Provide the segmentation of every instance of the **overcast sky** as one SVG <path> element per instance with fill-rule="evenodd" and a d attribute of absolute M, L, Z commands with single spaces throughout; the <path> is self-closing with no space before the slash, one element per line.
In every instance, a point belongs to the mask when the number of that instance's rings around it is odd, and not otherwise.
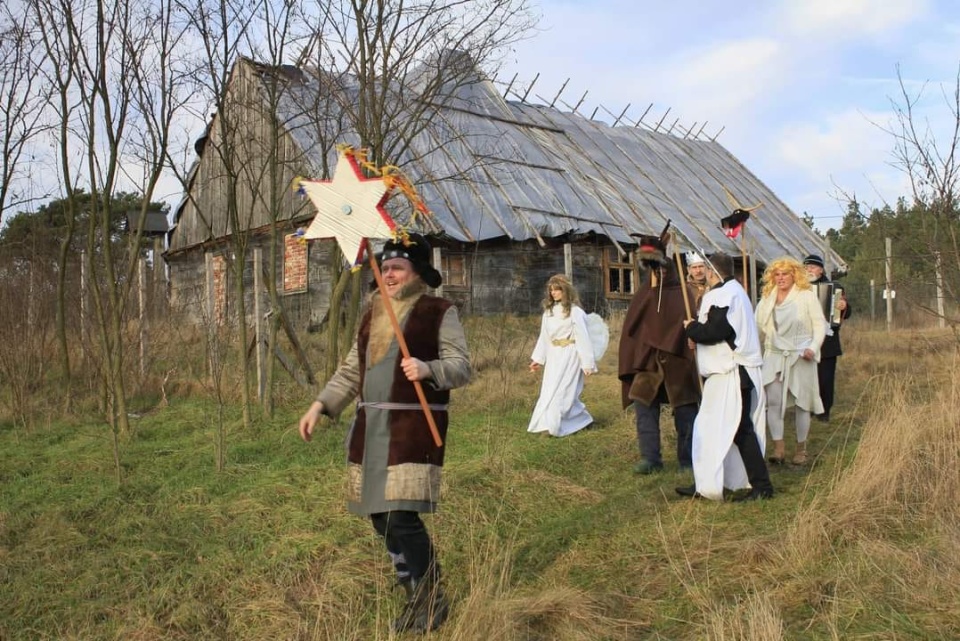
<path fill-rule="evenodd" d="M 894 138 L 880 128 L 895 126 L 891 101 L 903 104 L 897 67 L 911 96 L 923 89 L 920 110 L 938 140 L 948 140 L 954 120 L 943 98 L 956 88 L 960 51 L 960 3 L 955 0 L 703 0 L 537 0 L 542 16 L 539 33 L 516 46 L 497 80 L 506 82 L 518 73 L 514 87 L 522 90 L 540 73 L 532 92 L 550 100 L 570 78 L 560 99 L 573 106 L 587 90 L 589 94 L 579 112 L 589 116 L 599 103 L 617 115 L 630 103 L 627 118 L 638 119 L 651 102 L 653 107 L 643 121 L 654 125 L 669 107 L 664 124 L 707 125 L 703 133 L 713 137 L 722 127 L 718 140 L 796 212 L 813 214 L 821 231 L 839 226 L 847 204 L 838 200 L 839 191 L 853 194 L 868 207 L 878 207 L 910 192 L 902 172 L 893 167 Z"/>

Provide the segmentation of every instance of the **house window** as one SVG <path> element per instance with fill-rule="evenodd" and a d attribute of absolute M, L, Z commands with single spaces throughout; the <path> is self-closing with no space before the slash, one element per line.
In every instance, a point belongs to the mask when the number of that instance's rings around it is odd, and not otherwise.
<path fill-rule="evenodd" d="M 606 294 L 608 298 L 617 299 L 629 299 L 636 290 L 637 274 L 636 262 L 633 253 L 629 253 L 625 256 L 621 256 L 615 247 L 609 247 L 604 250 L 603 256 L 605 279 Z"/>
<path fill-rule="evenodd" d="M 444 288 L 460 288 L 465 289 L 469 287 L 466 255 L 462 254 L 441 254 L 441 272 L 443 279 L 443 284 Z"/>
<path fill-rule="evenodd" d="M 284 237 L 283 284 L 283 293 L 301 293 L 307 290 L 308 245 L 299 234 L 289 234 Z"/>

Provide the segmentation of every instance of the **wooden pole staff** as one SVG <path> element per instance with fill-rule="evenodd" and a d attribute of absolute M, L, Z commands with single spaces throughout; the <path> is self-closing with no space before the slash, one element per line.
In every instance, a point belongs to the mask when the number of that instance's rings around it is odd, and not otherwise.
<path fill-rule="evenodd" d="M 364 245 L 384 306 L 396 337 L 402 354 L 404 358 L 411 358 L 410 353 L 382 279 L 382 274 L 368 238 L 363 238 Z M 434 441 L 437 447 L 441 447 L 443 443 L 419 379 L 413 382 L 422 409 L 425 415 Z"/>
<path fill-rule="evenodd" d="M 686 320 L 692 320 L 692 311 L 687 288 L 687 284 L 678 247 L 674 242 L 674 253 L 678 276 L 684 303 L 686 315 Z M 702 394 L 703 388 L 703 379 L 698 375 L 697 378 Z"/>
<path fill-rule="evenodd" d="M 685 276 L 679 251 L 675 244 L 674 253 L 678 276 L 680 280 L 681 288 L 686 314 L 686 320 L 692 320 L 692 310 L 687 289 Z"/>
<path fill-rule="evenodd" d="M 740 245 L 742 261 L 742 266 L 743 270 L 742 279 L 743 286 L 749 297 L 750 288 L 748 284 L 748 275 L 749 273 L 747 261 L 748 261 L 746 249 L 746 221 L 744 221 L 741 228 L 741 236 Z"/>

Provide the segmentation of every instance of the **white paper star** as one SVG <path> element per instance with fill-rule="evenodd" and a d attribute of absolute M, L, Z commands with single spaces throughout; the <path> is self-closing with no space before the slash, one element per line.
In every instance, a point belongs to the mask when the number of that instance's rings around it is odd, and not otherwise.
<path fill-rule="evenodd" d="M 372 178 L 364 177 L 355 158 L 341 150 L 332 181 L 301 180 L 301 186 L 317 209 L 317 214 L 304 234 L 305 239 L 335 238 L 348 261 L 357 264 L 362 260 L 364 238 L 391 238 L 396 224 L 383 206 L 390 195 L 390 189 L 382 177 Z"/>

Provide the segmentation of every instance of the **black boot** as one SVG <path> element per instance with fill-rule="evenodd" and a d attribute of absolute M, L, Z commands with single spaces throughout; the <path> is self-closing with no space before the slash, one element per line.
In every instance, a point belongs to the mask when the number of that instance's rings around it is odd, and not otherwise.
<path fill-rule="evenodd" d="M 392 622 L 391 627 L 394 632 L 403 632 L 406 628 L 406 621 L 411 618 L 411 611 L 413 607 L 415 591 L 412 578 L 408 576 L 402 579 L 399 579 L 396 585 L 403 589 L 405 598 L 403 607 L 399 616 Z"/>
<path fill-rule="evenodd" d="M 395 633 L 399 633 L 408 631 L 423 633 L 437 629 L 447 618 L 449 613 L 449 604 L 438 580 L 428 576 L 418 579 L 411 579 L 410 584 L 410 597 L 401 614 L 393 623 L 392 628 Z"/>
<path fill-rule="evenodd" d="M 409 602 L 412 598 L 414 591 L 413 585 L 412 578 L 407 576 L 402 579 L 398 579 L 397 586 L 403 589 L 406 598 L 406 602 Z"/>

